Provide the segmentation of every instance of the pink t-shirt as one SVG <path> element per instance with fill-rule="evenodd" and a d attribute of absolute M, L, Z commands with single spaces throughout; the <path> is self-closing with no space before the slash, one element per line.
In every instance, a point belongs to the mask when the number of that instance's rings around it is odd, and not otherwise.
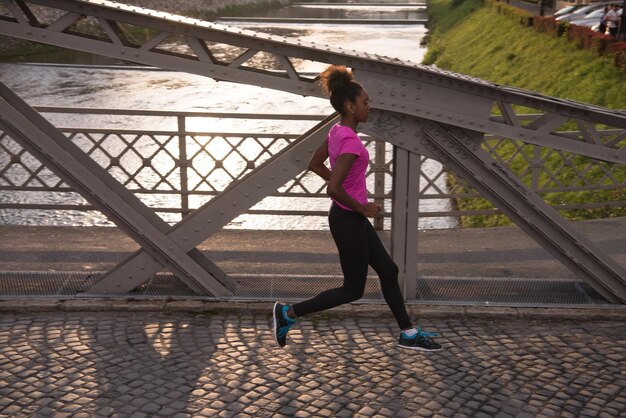
<path fill-rule="evenodd" d="M 366 173 L 369 162 L 369 152 L 360 139 L 352 129 L 348 127 L 337 124 L 330 129 L 327 140 L 329 158 L 332 172 L 332 170 L 338 157 L 343 154 L 355 154 L 357 157 L 346 176 L 343 183 L 343 187 L 347 194 L 360 203 L 364 205 L 368 204 L 366 181 Z M 335 201 L 340 207 L 347 210 L 351 209 Z"/>

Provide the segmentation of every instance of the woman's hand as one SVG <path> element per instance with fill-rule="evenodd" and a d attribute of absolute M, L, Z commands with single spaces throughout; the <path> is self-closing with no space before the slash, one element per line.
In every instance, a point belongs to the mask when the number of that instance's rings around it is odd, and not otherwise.
<path fill-rule="evenodd" d="M 374 217 L 378 215 L 381 211 L 381 205 L 377 204 L 378 203 L 368 202 L 364 207 L 363 211 L 361 212 L 360 212 L 363 216 L 368 217 Z"/>

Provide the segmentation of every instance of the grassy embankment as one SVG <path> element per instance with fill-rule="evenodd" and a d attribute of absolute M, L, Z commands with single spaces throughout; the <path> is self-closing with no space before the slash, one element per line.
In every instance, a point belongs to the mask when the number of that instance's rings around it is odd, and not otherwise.
<path fill-rule="evenodd" d="M 430 34 L 428 38 L 428 51 L 423 62 L 456 72 L 474 76 L 497 83 L 539 92 L 546 95 L 589 103 L 612 109 L 626 109 L 626 73 L 617 67 L 607 58 L 595 56 L 592 52 L 580 49 L 565 38 L 556 38 L 540 33 L 529 27 L 524 27 L 515 19 L 499 14 L 495 9 L 478 0 L 428 0 Z M 590 202 L 607 202 L 626 201 L 626 190 L 601 190 L 590 191 L 572 191 L 549 194 L 543 197 L 551 205 L 563 205 Z M 559 183 L 573 186 L 577 185 L 575 169 L 583 172 L 590 159 L 575 156 L 564 162 L 559 155 L 553 154 L 546 164 L 548 172 L 557 173 Z M 561 211 L 566 218 L 574 220 L 593 219 L 626 215 L 623 207 L 607 207 Z M 624 183 L 626 176 L 626 167 L 599 163 L 585 173 L 586 178 L 601 186 L 608 169 L 616 179 Z M 496 226 L 510 224 L 509 219 L 502 215 L 486 216 L 463 217 L 462 224 L 468 227 Z M 456 202 L 458 207 L 466 210 L 492 208 L 491 203 L 483 199 L 464 199 Z M 528 161 L 518 155 L 512 159 L 510 168 L 518 174 L 528 170 Z M 515 148 L 511 143 L 498 146 L 498 151 L 505 160 L 515 155 Z M 540 184 L 555 184 L 544 170 L 541 175 Z M 525 146 L 527 155 L 532 155 L 534 147 Z M 450 182 L 454 184 L 457 180 L 451 175 Z M 544 155 L 549 151 L 543 150 Z"/>

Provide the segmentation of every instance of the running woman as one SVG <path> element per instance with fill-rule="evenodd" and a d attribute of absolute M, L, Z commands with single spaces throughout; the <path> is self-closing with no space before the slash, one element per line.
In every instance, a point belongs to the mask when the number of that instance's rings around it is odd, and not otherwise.
<path fill-rule="evenodd" d="M 407 313 L 398 282 L 398 268 L 386 250 L 368 218 L 377 215 L 381 209 L 380 205 L 368 201 L 365 177 L 369 162 L 369 153 L 356 132 L 359 123 L 367 121 L 369 112 L 369 97 L 362 85 L 355 81 L 352 72 L 344 66 L 329 66 L 320 76 L 320 84 L 325 95 L 329 96 L 331 105 L 341 115 L 341 121 L 330 129 L 327 140 L 316 150 L 307 167 L 328 182 L 327 191 L 332 200 L 329 216 L 329 227 L 338 250 L 344 278 L 343 286 L 325 291 L 312 298 L 290 306 L 276 302 L 273 309 L 273 330 L 276 341 L 281 347 L 285 347 L 288 330 L 296 323 L 298 317 L 325 310 L 360 299 L 364 292 L 369 264 L 379 276 L 383 295 L 395 318 L 401 331 L 398 342 L 398 347 L 423 351 L 438 351 L 443 347 L 431 338 L 438 335 L 414 327 Z M 323 163 L 330 159 L 330 170 Z"/>

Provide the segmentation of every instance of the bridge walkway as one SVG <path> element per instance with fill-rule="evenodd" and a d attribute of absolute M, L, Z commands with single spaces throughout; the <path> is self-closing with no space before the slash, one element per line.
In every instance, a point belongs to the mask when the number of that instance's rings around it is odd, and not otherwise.
<path fill-rule="evenodd" d="M 498 228 L 431 230 L 420 231 L 418 238 L 418 290 L 428 286 L 428 294 L 418 295 L 417 301 L 451 302 L 477 304 L 487 302 L 509 305 L 523 305 L 549 303 L 572 305 L 606 303 L 582 282 L 575 280 L 572 273 L 515 226 Z M 43 227 L 6 225 L 0 227 L 0 270 L 15 273 L 0 275 L 0 296 L 15 296 L 27 289 L 38 288 L 39 296 L 54 297 L 68 280 L 69 272 L 103 272 L 113 267 L 120 259 L 136 250 L 139 245 L 117 228 L 103 227 Z M 231 277 L 247 277 L 244 281 L 273 280 L 274 294 L 259 292 L 256 298 L 279 296 L 288 297 L 293 281 L 308 281 L 307 285 L 297 284 L 298 298 L 306 296 L 305 288 L 312 292 L 336 284 L 341 273 L 335 246 L 328 231 L 261 231 L 225 229 L 199 245 L 200 249 Z M 626 217 L 577 223 L 577 227 L 619 263 L 626 264 Z M 165 296 L 172 288 L 165 286 L 159 291 L 156 286 L 143 288 L 144 295 Z M 380 298 L 373 275 L 370 280 L 368 297 Z M 490 277 L 495 287 L 476 286 L 476 282 Z M 248 285 L 242 296 L 253 296 L 255 289 Z M 66 286 L 64 296 L 73 297 L 78 295 Z M 389 233 L 382 232 L 383 240 L 389 245 Z M 49 272 L 45 274 L 19 274 L 19 272 Z M 194 295 L 183 291 L 178 295 Z"/>
<path fill-rule="evenodd" d="M 256 85 L 312 97 L 321 95 L 316 79 L 299 72 L 298 61 L 341 64 L 352 68 L 368 91 L 373 92 L 371 121 L 362 130 L 394 145 L 393 232 L 392 255 L 401 269 L 400 280 L 408 295 L 414 293 L 416 229 L 418 213 L 417 182 L 421 155 L 441 162 L 480 193 L 578 277 L 613 304 L 626 301 L 625 268 L 567 221 L 537 193 L 528 189 L 523 179 L 484 151 L 486 133 L 535 146 L 558 150 L 568 164 L 572 154 L 612 164 L 626 164 L 626 113 L 524 91 L 392 58 L 300 42 L 108 1 L 6 0 L 0 33 L 29 40 L 110 56 L 125 60 L 203 75 L 214 79 Z M 126 294 L 165 267 L 198 293 L 220 297 L 232 296 L 237 285 L 212 261 L 195 247 L 304 169 L 307 160 L 336 119 L 332 115 L 268 162 L 172 228 L 82 151 L 6 86 L 0 84 L 0 128 L 82 195 L 141 245 L 142 249 L 112 269 L 88 291 L 92 294 Z M 213 48 L 218 43 L 245 49 L 237 58 L 220 56 Z M 188 48 L 182 53 L 165 49 L 171 35 L 183 36 Z M 277 72 L 259 67 L 255 57 L 269 54 L 278 62 Z M 129 26 L 145 28 L 154 37 L 138 42 L 128 31 Z M 525 107 L 543 114 L 528 124 L 522 121 L 518 112 Z M 53 21 L 43 21 L 36 6 L 54 8 L 58 13 Z M 85 20 L 97 23 L 97 27 L 82 28 Z M 573 135 L 565 130 L 575 125 L 580 132 Z M 497 109 L 501 117 L 491 115 Z"/>
<path fill-rule="evenodd" d="M 0 321 L 0 371 L 3 381 L 0 416 L 95 416 L 208 417 L 221 416 L 254 417 L 286 416 L 319 417 L 414 417 L 421 416 L 524 417 L 579 416 L 618 417 L 626 404 L 626 381 L 623 371 L 626 342 L 624 321 L 583 318 L 578 319 L 494 318 L 467 317 L 452 308 L 445 317 L 420 315 L 420 322 L 426 329 L 440 332 L 445 351 L 424 354 L 395 348 L 396 328 L 391 319 L 380 309 L 367 308 L 371 315 L 345 317 L 339 313 L 303 319 L 290 334 L 286 349 L 277 349 L 269 330 L 268 304 L 257 311 L 216 309 L 192 312 L 149 310 L 135 302 L 124 306 L 143 310 L 96 312 L 3 312 Z"/>

